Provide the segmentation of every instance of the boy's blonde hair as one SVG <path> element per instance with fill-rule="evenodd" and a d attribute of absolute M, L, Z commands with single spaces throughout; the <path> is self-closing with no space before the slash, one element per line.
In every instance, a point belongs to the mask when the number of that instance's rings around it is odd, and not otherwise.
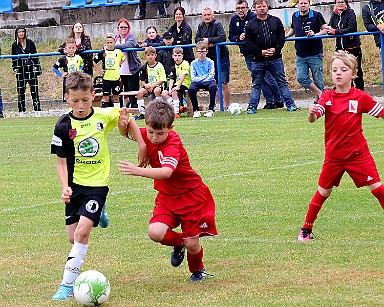
<path fill-rule="evenodd" d="M 183 56 L 183 49 L 180 47 L 175 47 L 172 52 L 174 54 L 182 54 Z"/>
<path fill-rule="evenodd" d="M 148 46 L 150 47 L 146 47 L 145 50 L 145 55 L 155 54 L 157 53 L 155 48 L 152 46 Z"/>
<path fill-rule="evenodd" d="M 75 72 L 70 73 L 66 79 L 66 95 L 67 93 L 68 95 L 70 90 L 80 90 L 93 92 L 93 85 L 92 81 L 91 76 L 83 72 L 77 71 L 73 71 Z"/>
<path fill-rule="evenodd" d="M 208 50 L 208 45 L 207 43 L 203 41 L 199 41 L 196 45 L 196 49 L 204 49 Z"/>
<path fill-rule="evenodd" d="M 343 50 L 337 50 L 332 57 L 331 66 L 331 71 L 332 69 L 332 64 L 335 59 L 338 59 L 342 61 L 344 65 L 345 65 L 352 70 L 354 76 L 355 75 L 356 77 L 357 72 L 357 68 L 358 62 L 357 64 L 357 59 L 355 56 L 348 52 Z"/>
<path fill-rule="evenodd" d="M 172 106 L 163 99 L 154 99 L 148 103 L 145 109 L 145 124 L 156 130 L 160 130 L 164 128 L 171 128 L 175 117 L 173 106 Z"/>
<path fill-rule="evenodd" d="M 107 33 L 105 37 L 105 39 L 111 38 L 115 40 L 115 35 L 112 33 Z"/>
<path fill-rule="evenodd" d="M 66 41 L 66 45 L 71 44 L 76 44 L 76 40 L 73 38 L 67 38 Z"/>

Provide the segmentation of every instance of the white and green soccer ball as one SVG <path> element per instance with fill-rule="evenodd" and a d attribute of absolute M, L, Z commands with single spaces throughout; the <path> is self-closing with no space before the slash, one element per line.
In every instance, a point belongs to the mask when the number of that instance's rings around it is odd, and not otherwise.
<path fill-rule="evenodd" d="M 74 286 L 74 296 L 79 303 L 85 306 L 98 306 L 107 301 L 109 297 L 110 293 L 110 284 L 107 278 L 101 273 L 97 271 L 93 270 L 89 270 L 80 274 L 75 281 Z"/>
<path fill-rule="evenodd" d="M 232 115 L 240 115 L 242 112 L 242 106 L 238 103 L 231 103 L 228 108 L 228 112 Z"/>

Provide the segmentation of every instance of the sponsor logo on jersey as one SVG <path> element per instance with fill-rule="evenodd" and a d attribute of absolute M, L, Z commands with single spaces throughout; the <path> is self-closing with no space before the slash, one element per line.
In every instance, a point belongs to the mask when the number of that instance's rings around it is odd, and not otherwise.
<path fill-rule="evenodd" d="M 104 123 L 103 122 L 100 122 L 96 123 L 96 126 L 97 130 L 102 131 L 105 129 Z"/>
<path fill-rule="evenodd" d="M 81 124 L 80 127 L 82 128 L 92 125 L 89 123 L 84 123 L 86 124 Z"/>
<path fill-rule="evenodd" d="M 93 137 L 89 137 L 79 142 L 78 147 L 78 151 L 82 157 L 92 157 L 96 156 L 99 151 L 100 147 L 100 145 L 98 141 L 94 138 Z"/>
<path fill-rule="evenodd" d="M 91 213 L 93 213 L 97 212 L 99 208 L 99 204 L 98 203 L 96 200 L 89 200 L 87 204 L 85 206 L 86 210 Z"/>
<path fill-rule="evenodd" d="M 204 229 L 209 227 L 208 226 L 206 223 L 205 223 L 202 224 L 198 227 Z"/>
<path fill-rule="evenodd" d="M 326 102 L 325 105 L 330 106 L 332 106 L 332 102 L 330 100 Z"/>
<path fill-rule="evenodd" d="M 357 113 L 358 107 L 358 101 L 356 100 L 349 100 L 349 112 L 353 113 Z"/>
<path fill-rule="evenodd" d="M 371 181 L 372 180 L 374 179 L 370 176 L 367 177 L 367 182 Z"/>
<path fill-rule="evenodd" d="M 100 164 L 101 162 L 101 160 L 82 160 L 77 158 L 76 161 L 76 163 L 89 164 L 87 165 L 94 164 Z"/>

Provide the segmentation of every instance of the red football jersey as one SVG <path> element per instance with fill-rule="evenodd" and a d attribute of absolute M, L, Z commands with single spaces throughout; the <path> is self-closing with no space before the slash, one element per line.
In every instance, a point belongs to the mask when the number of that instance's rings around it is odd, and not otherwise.
<path fill-rule="evenodd" d="M 183 145 L 179 136 L 174 130 L 170 131 L 166 140 L 160 144 L 154 144 L 149 141 L 145 128 L 140 128 L 141 133 L 146 144 L 148 153 L 150 158 L 150 165 L 154 168 L 168 167 L 174 170 L 170 178 L 164 180 L 154 179 L 154 188 L 161 193 L 166 194 L 181 194 L 191 189 L 198 187 L 202 181 L 201 177 L 193 169 L 190 164 L 187 152 Z"/>
<path fill-rule="evenodd" d="M 367 142 L 363 134 L 362 123 L 362 114 L 365 113 L 378 118 L 383 116 L 384 112 L 383 106 L 375 101 L 372 97 L 363 91 L 352 87 L 348 93 L 336 93 L 334 89 L 326 91 L 322 94 L 318 102 L 320 108 L 316 114 L 317 118 L 325 115 L 325 158 L 333 160 L 343 160 L 347 159 L 357 152 L 369 151 Z"/>

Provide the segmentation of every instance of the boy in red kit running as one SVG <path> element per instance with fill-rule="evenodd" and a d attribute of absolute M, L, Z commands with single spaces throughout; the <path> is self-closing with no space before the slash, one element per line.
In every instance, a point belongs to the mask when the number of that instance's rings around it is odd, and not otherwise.
<path fill-rule="evenodd" d="M 317 104 L 309 106 L 308 121 L 313 123 L 321 116 L 325 115 L 325 159 L 318 183 L 318 189 L 309 205 L 304 225 L 298 236 L 298 241 L 309 241 L 312 237 L 312 229 L 318 213 L 326 199 L 330 196 L 333 187 L 339 185 L 344 172 L 348 173 L 357 187 L 368 186 L 373 194 L 384 209 L 384 187 L 381 182 L 374 160 L 370 153 L 362 128 L 362 114 L 366 113 L 377 118 L 384 118 L 384 108 L 366 93 L 351 86 L 351 83 L 356 76 L 357 59 L 346 51 L 336 51 L 332 59 L 332 79 L 335 85 L 334 89 L 326 91 L 322 94 Z"/>
<path fill-rule="evenodd" d="M 119 171 L 124 175 L 140 176 L 154 179 L 154 187 L 158 192 L 149 226 L 149 237 L 154 241 L 165 245 L 174 247 L 171 257 L 171 264 L 175 267 L 179 266 L 183 261 L 185 249 L 187 250 L 187 257 L 189 269 L 192 274 L 190 278 L 190 282 L 200 282 L 204 280 L 206 275 L 203 260 L 203 250 L 200 244 L 200 237 L 218 235 L 215 223 L 215 203 L 208 187 L 203 183 L 201 178 L 190 165 L 188 155 L 177 133 L 172 130 L 175 116 L 173 108 L 164 100 L 153 100 L 148 104 L 145 114 L 146 127 L 140 130 L 146 144 L 151 166 L 149 169 L 138 167 L 127 161 L 119 162 Z M 124 120 L 124 116 L 128 117 L 128 113 L 121 111 L 120 120 Z M 182 233 L 171 230 L 181 225 Z"/>

